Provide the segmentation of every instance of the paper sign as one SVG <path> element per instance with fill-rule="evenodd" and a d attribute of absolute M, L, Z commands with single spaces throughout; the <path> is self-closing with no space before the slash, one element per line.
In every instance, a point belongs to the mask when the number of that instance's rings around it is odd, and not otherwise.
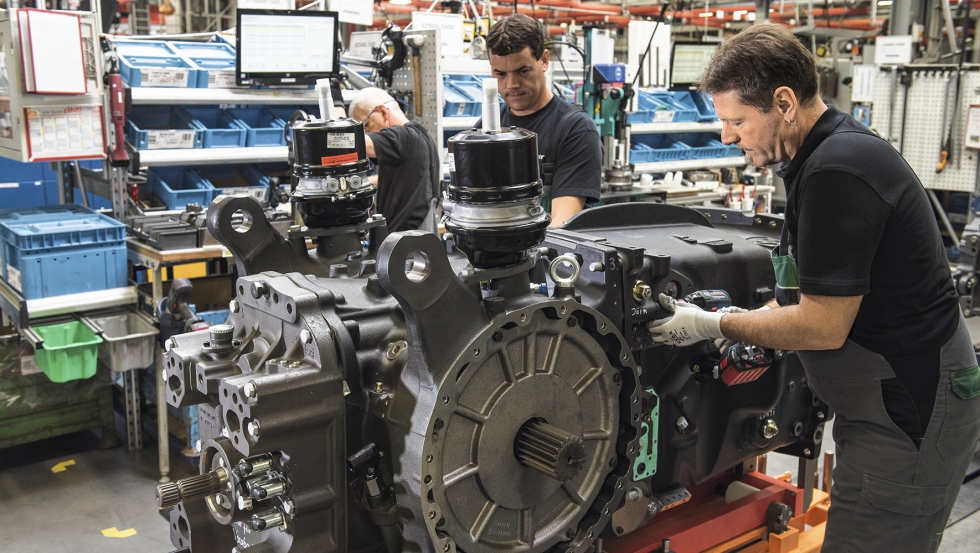
<path fill-rule="evenodd" d="M 42 161 L 100 157 L 104 156 L 104 134 L 102 110 L 101 106 L 69 106 L 71 107 L 29 108 L 24 109 L 25 118 L 27 123 L 29 161 Z"/>
<path fill-rule="evenodd" d="M 329 0 L 329 11 L 334 11 L 338 13 L 338 18 L 340 22 L 350 23 L 367 26 L 373 26 L 374 9 L 372 0 Z"/>
<path fill-rule="evenodd" d="M 412 12 L 412 29 L 417 30 L 438 29 L 441 43 L 441 57 L 458 57 L 464 54 L 464 22 L 462 14 L 452 14 L 417 12 Z"/>
<path fill-rule="evenodd" d="M 668 86 L 671 54 L 671 29 L 670 25 L 661 24 L 657 29 L 653 42 L 650 46 L 650 51 L 644 60 L 641 77 L 638 82 L 638 86 Z M 642 54 L 646 49 L 657 23 L 646 21 L 631 21 L 628 30 L 628 78 L 632 80 L 639 68 L 639 61 Z M 631 101 L 634 110 L 636 100 Z"/>
<path fill-rule="evenodd" d="M 333 149 L 333 148 L 342 149 L 351 149 L 355 148 L 355 133 L 328 133 L 327 138 L 327 147 Z"/>
<path fill-rule="evenodd" d="M 208 74 L 208 88 L 229 88 L 237 86 L 234 71 L 220 71 L 210 70 Z"/>
<path fill-rule="evenodd" d="M 900 35 L 898 36 L 882 36 L 876 37 L 875 44 L 875 64 L 880 65 L 887 65 L 906 64 L 910 62 L 912 58 L 912 35 Z"/>
<path fill-rule="evenodd" d="M 964 146 L 967 148 L 980 150 L 980 105 L 973 104 L 969 107 L 967 115 L 966 130 L 966 134 L 964 142 Z"/>
<path fill-rule="evenodd" d="M 295 0 L 237 0 L 237 9 L 270 9 L 291 10 L 295 9 Z"/>
<path fill-rule="evenodd" d="M 29 62 L 32 66 L 33 83 L 25 83 L 28 91 L 49 94 L 86 94 L 87 86 L 83 53 L 80 19 L 78 15 L 42 10 L 29 10 L 27 14 L 27 27 L 30 50 Z"/>
<path fill-rule="evenodd" d="M 161 149 L 170 149 L 193 148 L 196 137 L 196 131 L 163 130 L 161 131 L 148 131 L 147 135 L 148 143 L 146 148 L 150 150 Z"/>
<path fill-rule="evenodd" d="M 189 71 L 185 68 L 145 68 L 141 70 L 141 86 L 154 87 L 188 87 Z"/>
<path fill-rule="evenodd" d="M 359 32 L 351 33 L 348 54 L 353 57 L 367 59 L 374 59 L 373 48 L 380 47 L 382 40 L 382 31 L 372 31 L 370 32 Z"/>
<path fill-rule="evenodd" d="M 874 96 L 874 85 L 878 70 L 876 66 L 872 65 L 857 65 L 853 67 L 853 75 L 851 97 L 851 102 L 873 102 Z"/>

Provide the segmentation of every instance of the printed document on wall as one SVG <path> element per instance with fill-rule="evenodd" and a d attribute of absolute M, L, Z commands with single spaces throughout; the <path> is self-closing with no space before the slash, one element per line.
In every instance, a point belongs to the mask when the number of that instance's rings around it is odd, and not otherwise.
<path fill-rule="evenodd" d="M 25 78 L 25 91 L 43 94 L 87 94 L 87 86 L 82 41 L 81 21 L 79 15 L 32 9 L 20 14 L 19 22 Z"/>

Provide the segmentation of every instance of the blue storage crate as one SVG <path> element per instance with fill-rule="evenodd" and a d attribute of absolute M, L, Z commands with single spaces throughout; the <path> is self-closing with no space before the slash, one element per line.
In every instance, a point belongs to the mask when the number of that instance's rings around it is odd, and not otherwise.
<path fill-rule="evenodd" d="M 45 180 L 33 180 L 31 181 L 16 181 L 0 182 L 0 206 L 7 208 L 22 208 L 46 205 Z"/>
<path fill-rule="evenodd" d="M 235 79 L 235 59 L 186 58 L 197 71 L 197 81 L 196 86 L 199 88 L 228 88 L 237 86 Z"/>
<path fill-rule="evenodd" d="M 640 163 L 651 162 L 652 148 L 644 144 L 638 144 L 633 145 L 629 153 L 629 163 Z"/>
<path fill-rule="evenodd" d="M 682 100 L 676 100 L 671 92 L 666 91 L 656 92 L 651 93 L 653 99 L 665 105 L 669 109 L 674 111 L 673 122 L 691 122 L 698 121 L 700 116 L 698 111 L 688 93 L 686 102 Z"/>
<path fill-rule="evenodd" d="M 652 162 L 681 161 L 689 159 L 691 154 L 690 147 L 676 139 L 674 135 L 666 134 L 650 134 L 646 135 L 635 135 L 633 138 L 633 145 L 642 144 L 651 148 L 648 161 Z"/>
<path fill-rule="evenodd" d="M 44 162 L 23 163 L 5 158 L 0 158 L 0 181 L 5 182 L 36 181 L 45 179 L 45 170 L 48 164 Z"/>
<path fill-rule="evenodd" d="M 61 206 L 49 206 L 26 209 L 8 209 L 0 210 L 0 239 L 23 252 L 32 252 L 59 248 L 123 243 L 126 236 L 125 225 L 106 216 L 102 215 L 80 205 L 70 204 Z"/>
<path fill-rule="evenodd" d="M 190 126 L 197 129 L 202 135 L 202 148 L 230 147 L 245 147 L 246 131 L 235 126 L 233 117 L 223 110 L 212 107 L 190 107 L 183 109 L 183 116 L 187 118 Z"/>
<path fill-rule="evenodd" d="M 443 86 L 444 106 L 444 117 L 478 116 L 481 110 L 482 102 L 470 97 L 453 83 L 444 80 Z"/>
<path fill-rule="evenodd" d="M 261 201 L 266 201 L 268 197 L 267 180 L 264 185 L 261 180 L 262 174 L 248 165 L 217 165 L 196 167 L 195 171 L 212 186 L 213 192 L 212 199 L 220 195 L 246 195 L 251 196 Z"/>
<path fill-rule="evenodd" d="M 236 55 L 235 48 L 226 43 L 173 42 L 168 42 L 167 45 L 175 54 L 190 58 L 230 59 L 234 62 Z"/>
<path fill-rule="evenodd" d="M 148 171 L 148 181 L 151 187 L 151 193 L 159 199 L 170 210 L 182 209 L 186 208 L 187 204 L 194 203 L 204 206 L 208 206 L 215 196 L 214 187 L 194 170 L 184 167 L 154 167 Z"/>
<path fill-rule="evenodd" d="M 180 112 L 181 108 L 174 106 L 136 106 L 127 114 L 126 125 L 126 137 L 133 146 L 141 150 L 148 149 L 179 148 L 183 147 L 187 144 L 192 144 L 192 148 L 201 148 L 203 136 L 196 128 L 192 127 L 187 117 Z M 169 143 L 169 138 L 186 138 Z"/>
<path fill-rule="evenodd" d="M 240 108 L 226 110 L 236 119 L 237 124 L 246 131 L 246 140 L 245 145 L 249 147 L 256 146 L 280 146 L 285 145 L 284 127 L 286 123 L 268 111 L 258 107 Z"/>
<path fill-rule="evenodd" d="M 122 287 L 127 285 L 127 249 L 125 244 L 84 248 L 64 248 L 25 254 L 7 244 L 5 262 L 7 266 L 6 281 L 26 299 L 34 299 Z"/>
<path fill-rule="evenodd" d="M 125 225 L 77 204 L 26 209 L 0 209 L 0 276 L 26 299 L 31 299 L 126 286 L 126 266 Z"/>
<path fill-rule="evenodd" d="M 280 188 L 285 184 L 287 193 L 290 182 L 290 177 L 291 171 L 288 163 L 266 163 L 246 166 L 242 168 L 243 172 L 247 172 L 247 177 L 249 181 L 261 186 L 269 187 L 272 177 L 278 178 L 280 183 Z"/>
<path fill-rule="evenodd" d="M 131 57 L 171 57 L 176 54 L 165 42 L 161 41 L 137 40 L 114 40 L 113 42 L 118 56 Z"/>
<path fill-rule="evenodd" d="M 472 80 L 455 82 L 452 85 L 474 100 L 477 104 L 476 108 L 472 116 L 482 116 L 483 92 L 483 85 L 481 80 L 474 78 Z M 504 102 L 501 96 L 498 93 L 498 105 L 502 106 Z"/>
<path fill-rule="evenodd" d="M 637 111 L 631 114 L 627 114 L 627 123 L 633 123 L 670 122 L 691 121 L 695 120 L 692 112 L 683 114 L 678 118 L 678 106 L 671 102 L 668 92 L 659 92 L 655 93 L 644 91 L 639 91 L 637 97 Z"/>
<path fill-rule="evenodd" d="M 188 61 L 177 55 L 155 57 L 151 56 L 119 56 L 120 73 L 125 83 L 131 87 L 160 87 L 197 88 L 197 72 Z"/>
<path fill-rule="evenodd" d="M 223 310 L 207 311 L 198 311 L 196 314 L 204 320 L 209 326 L 213 326 L 226 323 L 230 313 L 228 309 L 221 309 Z"/>
<path fill-rule="evenodd" d="M 719 140 L 719 135 L 711 133 L 688 133 L 684 134 L 674 135 L 674 138 L 690 147 L 690 159 L 709 159 L 723 157 L 732 157 L 740 155 L 741 153 L 737 146 L 732 145 L 726 146 Z"/>
<path fill-rule="evenodd" d="M 711 97 L 699 91 L 673 91 L 675 101 L 687 106 L 693 107 L 698 113 L 698 117 L 697 121 L 703 122 L 714 121 L 718 119 Z"/>

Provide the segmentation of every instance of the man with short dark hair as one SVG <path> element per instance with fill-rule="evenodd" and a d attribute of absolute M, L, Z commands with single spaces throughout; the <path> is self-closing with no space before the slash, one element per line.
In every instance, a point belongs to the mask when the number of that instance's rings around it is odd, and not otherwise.
<path fill-rule="evenodd" d="M 780 244 L 772 253 L 777 286 L 776 301 L 754 312 L 711 313 L 661 295 L 661 304 L 673 315 L 649 325 L 655 341 L 681 346 L 707 339 L 725 338 L 778 349 L 796 350 L 805 368 L 808 387 L 835 411 L 834 436 L 838 451 L 823 551 L 834 552 L 936 551 L 980 433 L 980 370 L 962 314 L 932 208 L 915 173 L 892 146 L 846 114 L 824 104 L 818 95 L 814 58 L 787 28 L 759 23 L 723 43 L 700 78 L 700 89 L 711 94 L 723 126 L 722 141 L 742 148 L 755 167 L 780 162 L 788 199 Z"/>
<path fill-rule="evenodd" d="M 552 226 L 559 226 L 589 203 L 599 200 L 601 182 L 602 146 L 595 123 L 584 113 L 551 92 L 546 84 L 546 72 L 549 61 L 549 53 L 545 48 L 545 39 L 538 22 L 526 15 L 515 15 L 496 21 L 487 35 L 487 45 L 493 76 L 498 80 L 498 89 L 506 105 L 501 113 L 501 127 L 517 126 L 537 133 L 539 154 L 544 155 L 542 177 L 547 195 L 550 190 Z"/>
<path fill-rule="evenodd" d="M 351 103 L 350 112 L 352 118 L 363 123 L 367 156 L 377 160 L 379 174 L 370 178 L 377 187 L 377 211 L 385 217 L 389 231 L 419 230 L 437 232 L 441 198 L 442 169 L 435 144 L 422 125 L 408 120 L 393 97 L 383 90 L 376 88 L 366 88 L 359 91 Z"/>

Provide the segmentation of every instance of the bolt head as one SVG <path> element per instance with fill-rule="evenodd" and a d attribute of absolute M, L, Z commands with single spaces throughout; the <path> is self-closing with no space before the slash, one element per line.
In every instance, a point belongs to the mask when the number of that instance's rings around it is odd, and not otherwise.
<path fill-rule="evenodd" d="M 246 396 L 251 398 L 255 398 L 257 394 L 257 388 L 254 382 L 246 382 L 243 387 L 243 391 Z"/>
<path fill-rule="evenodd" d="M 229 303 L 229 310 L 234 313 L 236 313 L 240 312 L 240 303 L 235 300 L 231 300 Z"/>
<path fill-rule="evenodd" d="M 655 515 L 659 512 L 661 507 L 659 501 L 654 500 L 649 502 L 647 509 L 650 515 Z"/>
<path fill-rule="evenodd" d="M 288 499 L 282 503 L 282 509 L 285 514 L 290 515 L 295 511 L 295 505 L 292 499 Z"/>
<path fill-rule="evenodd" d="M 260 425 L 258 419 L 254 419 L 248 423 L 247 428 L 248 433 L 254 437 L 258 437 L 260 434 Z"/>
<path fill-rule="evenodd" d="M 307 329 L 303 329 L 300 334 L 300 338 L 303 343 L 308 344 L 312 343 L 313 339 L 312 333 Z"/>
<path fill-rule="evenodd" d="M 805 448 L 803 451 L 804 456 L 810 456 L 812 452 L 811 451 L 809 448 Z"/>
<path fill-rule="evenodd" d="M 821 412 L 817 412 L 817 414 L 816 415 L 819 420 L 824 420 L 826 414 L 821 411 Z"/>

